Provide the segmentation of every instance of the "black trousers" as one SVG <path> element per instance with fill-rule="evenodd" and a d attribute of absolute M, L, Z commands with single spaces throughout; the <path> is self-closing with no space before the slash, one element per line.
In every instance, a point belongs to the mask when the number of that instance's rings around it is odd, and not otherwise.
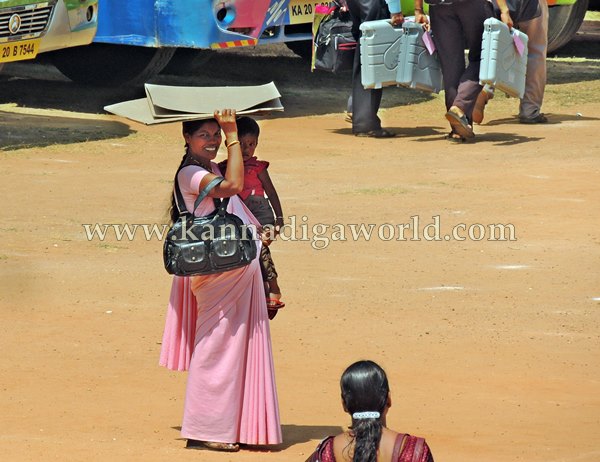
<path fill-rule="evenodd" d="M 381 128 L 381 122 L 377 114 L 381 102 L 382 94 L 382 89 L 373 90 L 369 89 L 364 89 L 361 82 L 360 46 L 357 46 L 354 57 L 352 76 L 352 116 L 353 124 L 352 129 L 353 133 L 365 132 L 373 130 L 377 130 Z M 385 0 L 347 0 L 347 4 L 353 19 L 353 32 L 357 41 L 359 41 L 360 33 L 359 25 L 366 21 L 376 20 L 389 18 L 389 12 L 386 5 Z"/>
<path fill-rule="evenodd" d="M 459 107 L 470 121 L 476 100 L 482 88 L 479 82 L 479 75 L 483 28 L 483 22 L 488 18 L 493 16 L 493 6 L 488 0 L 463 0 L 451 4 L 431 5 L 429 11 L 433 36 L 440 60 L 444 83 L 446 109 L 455 106 Z M 468 65 L 465 65 L 464 49 L 469 48 L 468 59 Z"/>

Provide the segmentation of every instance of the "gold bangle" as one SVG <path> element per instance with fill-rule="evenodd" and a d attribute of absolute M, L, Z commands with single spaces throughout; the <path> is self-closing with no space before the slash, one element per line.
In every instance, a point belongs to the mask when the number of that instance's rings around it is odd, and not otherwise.
<path fill-rule="evenodd" d="M 229 143 L 230 144 L 225 143 L 226 148 L 228 149 L 232 146 L 236 144 L 240 144 L 240 141 L 239 140 L 235 140 Z"/>

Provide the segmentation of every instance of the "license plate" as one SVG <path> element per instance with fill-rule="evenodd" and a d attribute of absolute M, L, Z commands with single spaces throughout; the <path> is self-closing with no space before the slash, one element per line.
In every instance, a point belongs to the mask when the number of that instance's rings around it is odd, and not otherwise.
<path fill-rule="evenodd" d="M 35 40 L 29 40 L 10 43 L 0 43 L 0 63 L 23 60 L 35 58 L 39 50 L 40 39 Z"/>
<path fill-rule="evenodd" d="M 312 23 L 313 19 L 313 13 L 316 5 L 325 5 L 329 6 L 330 2 L 325 1 L 295 0 L 290 0 L 288 8 L 290 22 L 288 23 L 291 24 Z"/>

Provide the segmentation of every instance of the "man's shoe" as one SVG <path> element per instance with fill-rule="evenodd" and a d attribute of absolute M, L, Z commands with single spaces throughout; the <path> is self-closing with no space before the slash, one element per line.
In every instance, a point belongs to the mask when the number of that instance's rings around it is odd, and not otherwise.
<path fill-rule="evenodd" d="M 537 116 L 529 118 L 527 117 L 519 116 L 519 122 L 523 124 L 534 124 L 547 123 L 548 121 L 547 117 L 542 113 L 539 113 Z"/>
<path fill-rule="evenodd" d="M 494 94 L 486 91 L 485 89 L 482 89 L 477 99 L 473 110 L 472 117 L 474 123 L 481 124 L 484 118 L 484 113 L 485 107 L 488 101 L 493 98 Z"/>

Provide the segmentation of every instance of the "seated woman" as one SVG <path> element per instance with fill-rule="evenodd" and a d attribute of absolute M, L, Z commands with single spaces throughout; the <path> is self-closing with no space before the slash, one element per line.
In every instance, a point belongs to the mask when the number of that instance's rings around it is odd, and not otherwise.
<path fill-rule="evenodd" d="M 341 384 L 342 403 L 344 410 L 352 416 L 352 423 L 348 431 L 336 436 L 331 436 L 322 441 L 306 462 L 433 462 L 433 457 L 427 444 L 423 438 L 396 432 L 386 427 L 386 416 L 391 404 L 388 381 L 384 370 L 373 361 L 359 361 L 348 367 L 341 377 Z"/>

